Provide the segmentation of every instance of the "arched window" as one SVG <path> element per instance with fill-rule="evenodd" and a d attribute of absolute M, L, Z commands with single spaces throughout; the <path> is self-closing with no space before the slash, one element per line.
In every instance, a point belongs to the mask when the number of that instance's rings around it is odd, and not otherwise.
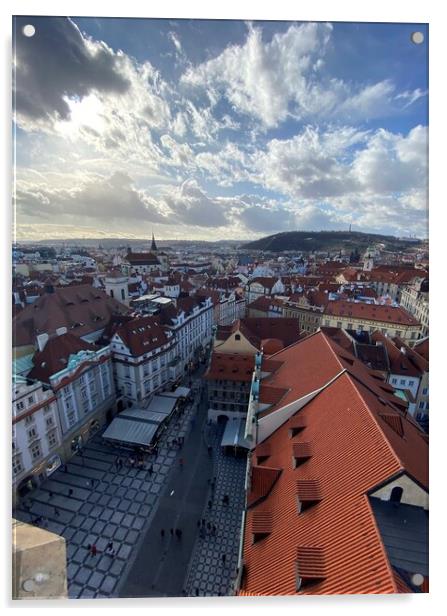
<path fill-rule="evenodd" d="M 390 501 L 398 503 L 402 501 L 401 500 L 403 493 L 403 488 L 397 486 L 392 489 L 390 497 Z"/>

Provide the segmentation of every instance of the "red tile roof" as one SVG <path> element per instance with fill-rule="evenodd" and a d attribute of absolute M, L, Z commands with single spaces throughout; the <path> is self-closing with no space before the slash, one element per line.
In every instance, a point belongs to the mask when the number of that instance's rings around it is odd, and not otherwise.
<path fill-rule="evenodd" d="M 389 324 L 397 325 L 419 325 L 419 321 L 409 314 L 406 310 L 401 307 L 395 307 L 383 305 L 368 304 L 361 302 L 350 302 L 339 300 L 329 302 L 324 310 L 324 314 L 337 317 L 338 316 L 348 317 L 385 322 Z"/>
<path fill-rule="evenodd" d="M 427 444 L 414 424 L 402 418 L 404 438 L 379 415 L 385 407 L 392 415 L 393 409 L 383 405 L 369 389 L 372 385 L 365 376 L 366 386 L 345 371 L 304 407 L 308 425 L 295 437 L 291 437 L 289 422 L 285 422 L 264 442 L 270 445 L 269 468 L 274 469 L 276 481 L 257 489 L 257 503 L 252 491 L 249 495 L 250 507 L 247 512 L 243 555 L 244 573 L 241 594 L 266 595 L 316 594 L 393 593 L 399 590 L 368 499 L 368 492 L 404 471 L 423 485 L 427 486 Z M 317 481 L 320 500 L 300 514 L 297 503 L 297 481 Z M 252 544 L 254 512 L 270 512 L 273 522 L 269 535 Z M 293 450 L 300 441 L 312 443 L 312 456 L 295 470 L 291 460 Z M 307 582 L 314 582 L 310 587 L 305 584 L 297 592 L 297 573 Z M 316 350 L 321 359 L 318 337 L 313 337 Z M 307 345 L 305 340 L 293 348 Z M 313 349 L 307 348 L 308 358 Z"/>
<path fill-rule="evenodd" d="M 71 333 L 66 333 L 61 335 L 50 338 L 42 351 L 38 351 L 34 354 L 33 361 L 34 366 L 28 376 L 33 379 L 48 383 L 51 376 L 63 370 L 67 367 L 69 356 L 84 350 L 95 350 L 96 347 L 92 344 L 88 343 Z"/>
<path fill-rule="evenodd" d="M 139 357 L 149 352 L 159 348 L 167 344 L 169 340 L 163 326 L 158 318 L 153 316 L 135 318 L 125 323 L 116 330 L 116 335 L 120 337 L 123 342 L 129 349 L 133 357 Z"/>
<path fill-rule="evenodd" d="M 79 285 L 71 287 L 55 287 L 53 293 L 45 293 L 32 304 L 28 306 L 13 319 L 13 346 L 34 345 L 36 336 L 42 333 L 54 334 L 57 328 L 65 327 L 77 337 L 82 337 L 105 327 L 113 314 L 125 314 L 129 312 L 128 308 L 102 291 L 94 288 L 90 285 Z"/>
<path fill-rule="evenodd" d="M 254 355 L 219 353 L 215 351 L 212 353 L 210 365 L 204 377 L 206 380 L 225 380 L 247 382 L 251 382 L 254 368 Z"/>

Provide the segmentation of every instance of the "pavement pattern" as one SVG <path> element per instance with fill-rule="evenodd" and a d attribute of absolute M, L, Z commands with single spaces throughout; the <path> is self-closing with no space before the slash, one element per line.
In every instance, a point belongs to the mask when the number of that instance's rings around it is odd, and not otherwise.
<path fill-rule="evenodd" d="M 213 448 L 215 485 L 209 487 L 207 502 L 201 518 L 205 520 L 204 531 L 198 533 L 185 584 L 185 595 L 190 596 L 228 596 L 234 594 L 234 585 L 236 577 L 243 509 L 245 504 L 245 491 L 246 457 L 236 457 L 223 453 L 219 445 L 222 437 L 223 427 L 214 425 L 207 427 L 206 439 Z M 229 504 L 223 504 L 223 495 L 229 495 Z M 210 523 L 211 530 L 207 530 Z"/>
<path fill-rule="evenodd" d="M 125 465 L 120 470 L 115 466 L 118 456 L 125 460 L 122 450 L 104 444 L 99 433 L 85 444 L 82 455 L 76 454 L 66 466 L 66 472 L 59 469 L 37 489 L 27 496 L 13 513 L 16 519 L 29 523 L 35 523 L 36 518 L 42 518 L 38 525 L 65 538 L 67 547 L 67 570 L 68 594 L 70 598 L 103 598 L 116 596 L 115 592 L 119 581 L 125 577 L 131 555 L 137 549 L 142 534 L 158 504 L 158 497 L 165 487 L 169 472 L 182 452 L 171 448 L 169 444 L 172 439 L 180 436 L 186 438 L 194 419 L 197 406 L 195 402 L 187 407 L 178 421 L 174 418 L 160 441 L 158 456 L 147 459 L 144 471 Z M 113 542 L 114 557 L 105 552 L 108 542 Z M 87 546 L 95 544 L 97 548 L 97 556 L 91 555 Z M 153 472 L 148 471 L 152 463 Z"/>

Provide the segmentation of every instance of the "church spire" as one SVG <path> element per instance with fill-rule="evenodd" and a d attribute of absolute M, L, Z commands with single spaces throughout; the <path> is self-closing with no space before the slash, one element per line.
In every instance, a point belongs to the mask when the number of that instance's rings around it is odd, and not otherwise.
<path fill-rule="evenodd" d="M 152 239 L 151 248 L 151 252 L 157 252 L 157 248 L 155 240 L 154 234 L 152 231 Z"/>

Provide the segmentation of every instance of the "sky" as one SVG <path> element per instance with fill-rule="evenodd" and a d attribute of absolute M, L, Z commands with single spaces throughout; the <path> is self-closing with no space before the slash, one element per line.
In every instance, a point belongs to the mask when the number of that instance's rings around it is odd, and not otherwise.
<path fill-rule="evenodd" d="M 249 239 L 289 230 L 352 230 L 421 237 L 428 236 L 427 185 L 428 177 L 428 28 L 421 24 L 388 24 L 303 22 L 37 17 L 15 17 L 13 44 L 13 122 L 15 153 L 15 231 L 17 240 L 116 237 L 174 239 Z M 424 43 L 417 45 L 410 39 L 415 30 L 424 33 Z M 33 24 L 35 36 L 24 36 L 23 25 Z"/>

